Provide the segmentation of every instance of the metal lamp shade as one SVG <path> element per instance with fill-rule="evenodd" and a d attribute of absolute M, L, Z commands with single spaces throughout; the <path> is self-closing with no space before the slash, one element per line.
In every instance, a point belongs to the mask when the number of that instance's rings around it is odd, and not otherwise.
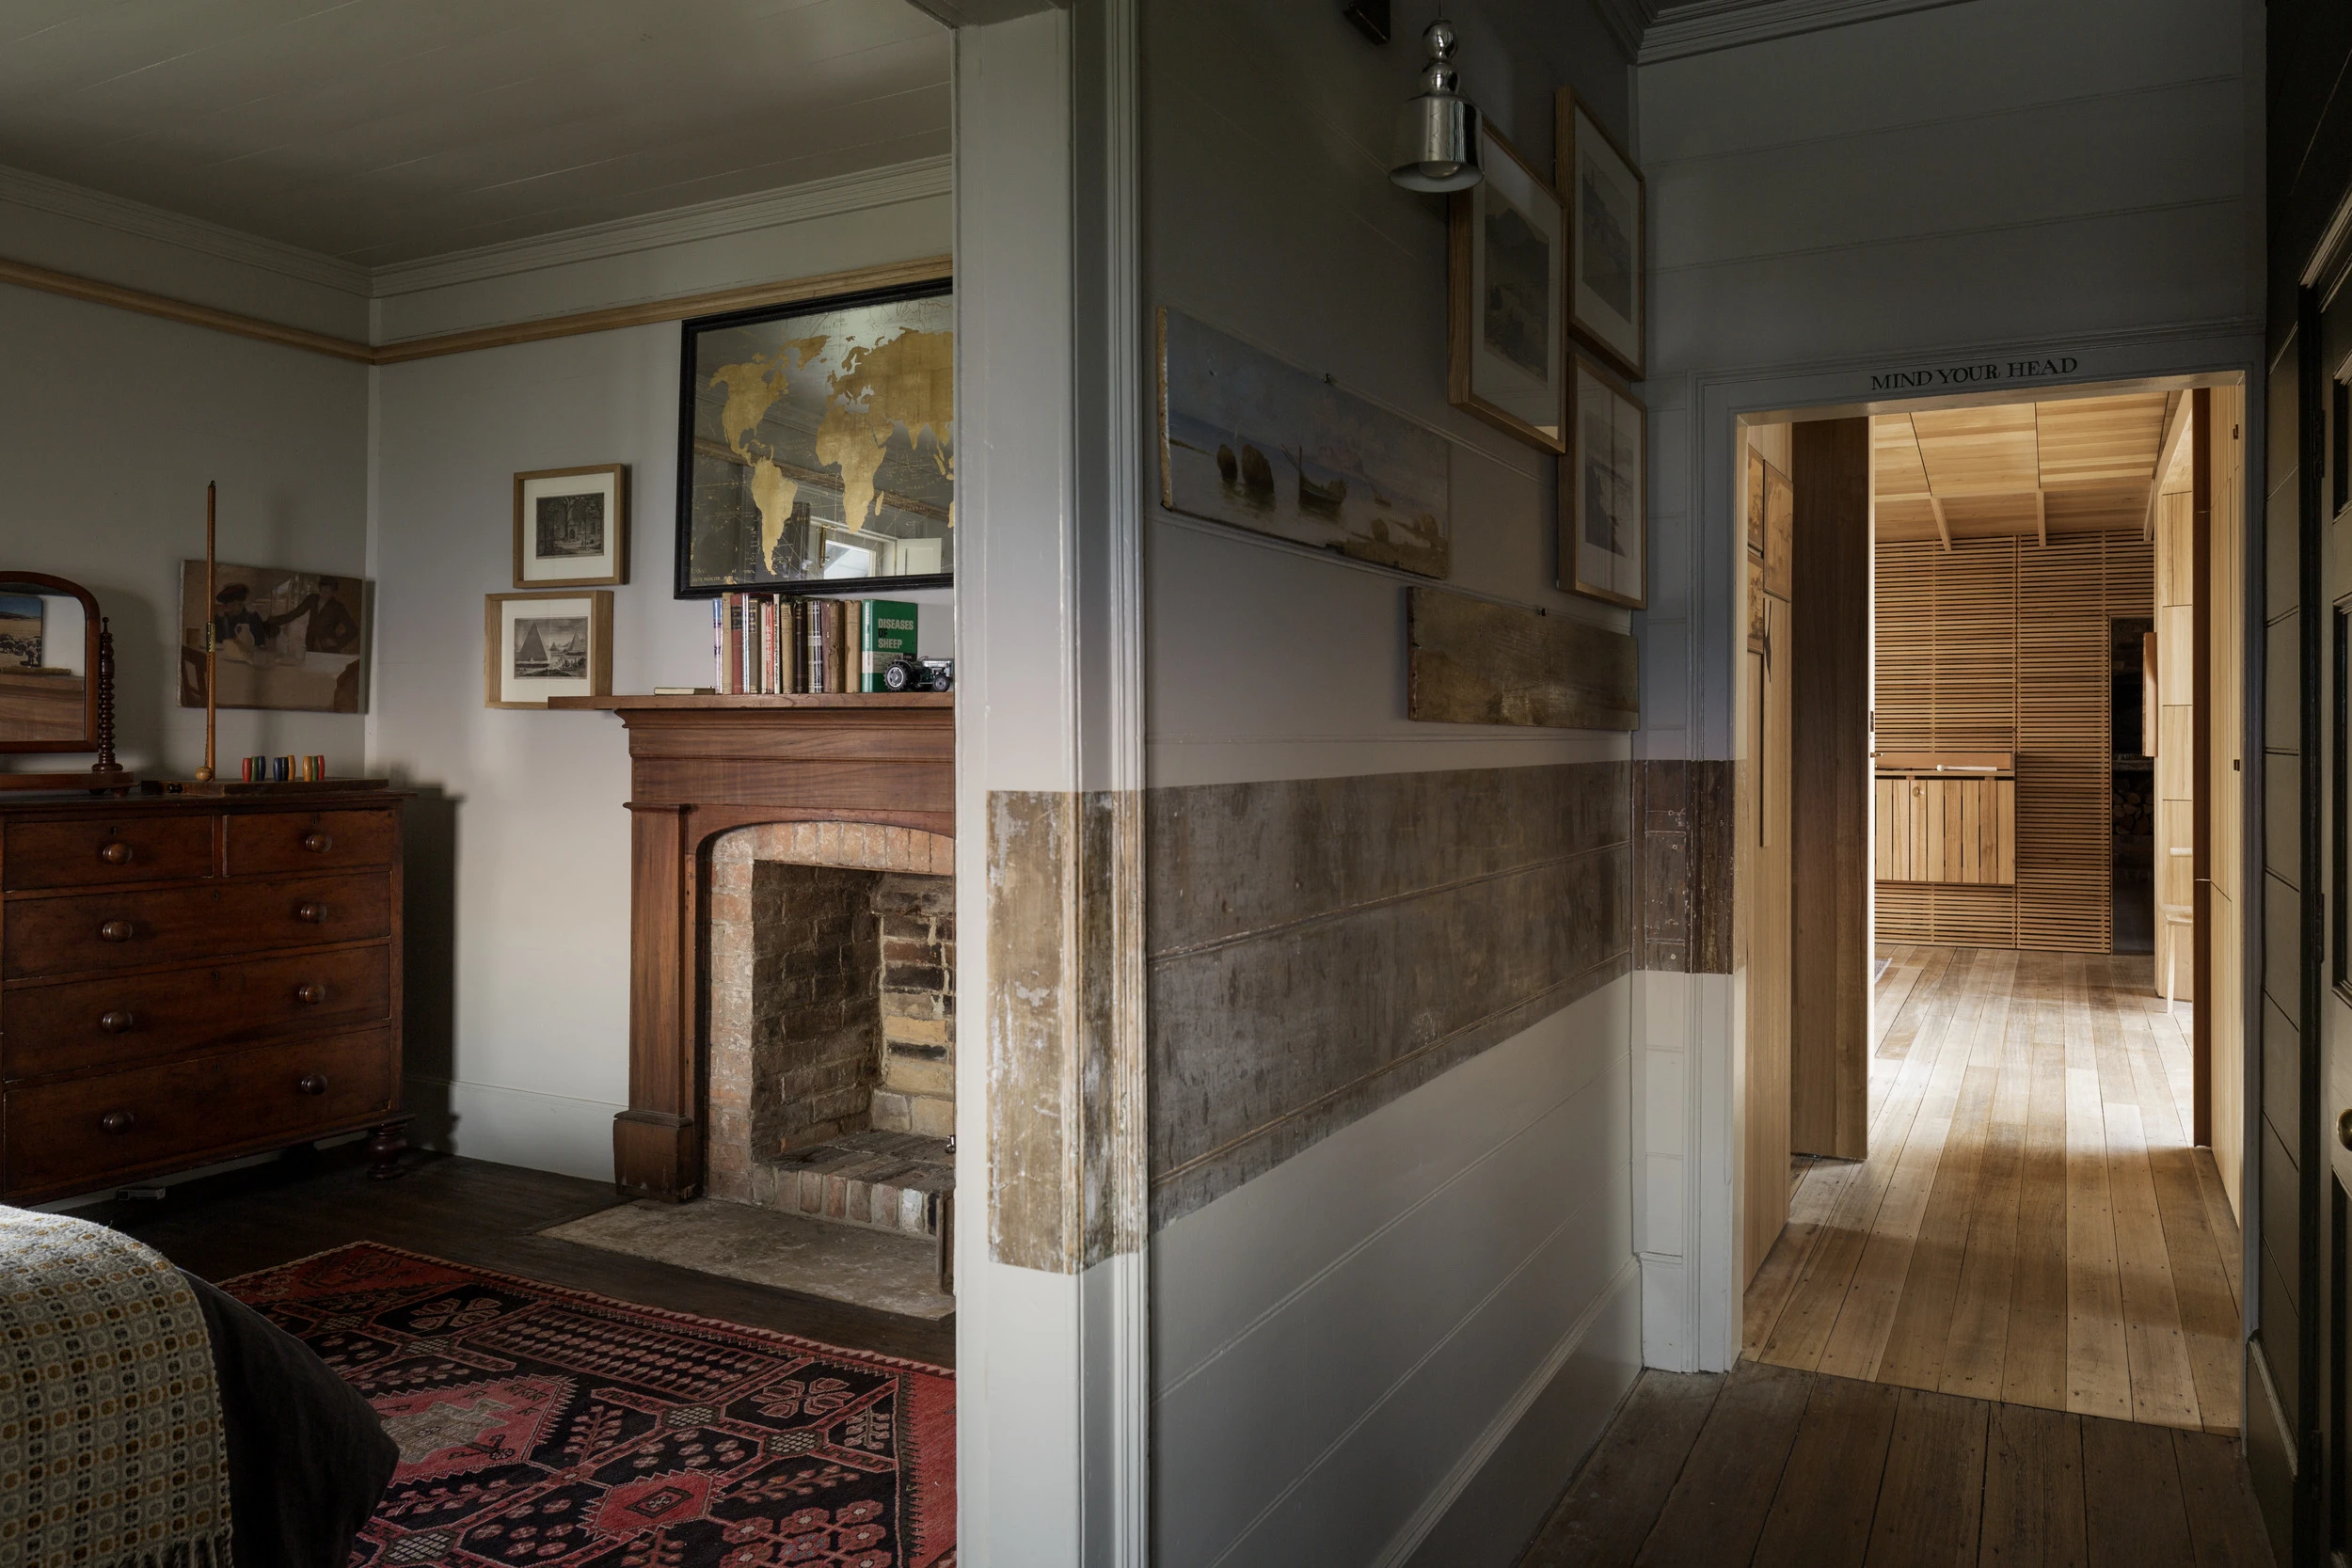
<path fill-rule="evenodd" d="M 1390 176 L 1394 183 L 1408 190 L 1441 193 L 1467 189 L 1481 182 L 1479 115 L 1475 105 L 1458 94 L 1459 72 L 1450 62 L 1457 41 L 1452 24 L 1441 18 L 1423 34 L 1429 60 L 1422 74 L 1421 93 L 1408 100 L 1400 111 Z"/>
<path fill-rule="evenodd" d="M 1451 92 L 1431 92 L 1411 99 L 1400 109 L 1391 181 L 1407 190 L 1440 193 L 1468 189 L 1484 179 L 1479 160 L 1479 114 L 1474 104 Z"/>

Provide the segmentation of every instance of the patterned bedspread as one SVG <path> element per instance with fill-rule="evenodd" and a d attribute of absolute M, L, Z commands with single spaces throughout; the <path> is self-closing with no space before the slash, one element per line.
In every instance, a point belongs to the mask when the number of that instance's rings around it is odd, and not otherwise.
<path fill-rule="evenodd" d="M 219 1397 L 204 1318 L 185 1279 L 157 1253 L 104 1227 L 51 1214 L 0 1207 L 0 1562 L 34 1568 L 230 1568 L 230 1493 Z"/>

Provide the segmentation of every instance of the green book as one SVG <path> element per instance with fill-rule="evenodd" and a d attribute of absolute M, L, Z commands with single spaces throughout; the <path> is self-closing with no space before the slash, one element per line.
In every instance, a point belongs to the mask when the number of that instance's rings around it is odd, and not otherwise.
<path fill-rule="evenodd" d="M 883 692 L 882 673 L 901 657 L 913 659 L 916 657 L 919 606 L 898 601 L 867 600 L 861 621 L 863 627 L 860 691 Z"/>

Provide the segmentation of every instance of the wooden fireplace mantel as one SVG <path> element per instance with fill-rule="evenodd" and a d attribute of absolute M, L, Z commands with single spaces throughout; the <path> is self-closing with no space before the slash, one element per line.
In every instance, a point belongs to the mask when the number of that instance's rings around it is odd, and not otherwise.
<path fill-rule="evenodd" d="M 954 834 L 954 717 L 952 693 L 767 696 L 657 695 L 552 699 L 550 708 L 614 711 L 626 726 L 631 761 L 632 876 L 629 1107 L 614 1118 L 615 1184 L 627 1196 L 682 1200 L 699 1194 L 704 1177 L 703 945 L 710 839 L 732 829 L 764 823 L 836 820 L 912 828 L 946 836 Z"/>

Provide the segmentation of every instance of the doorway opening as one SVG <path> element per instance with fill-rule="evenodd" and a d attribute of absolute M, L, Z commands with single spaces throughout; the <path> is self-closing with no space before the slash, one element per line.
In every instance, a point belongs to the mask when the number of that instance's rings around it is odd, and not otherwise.
<path fill-rule="evenodd" d="M 1743 424 L 1737 446 L 1747 536 L 1739 915 L 1746 994 L 1741 1214 L 1744 1355 L 1775 1365 L 2125 1419 L 2233 1433 L 2240 1410 L 2243 1037 L 2240 770 L 2243 726 L 2244 388 L 2236 382 L 2114 385 L 1789 415 Z"/>

